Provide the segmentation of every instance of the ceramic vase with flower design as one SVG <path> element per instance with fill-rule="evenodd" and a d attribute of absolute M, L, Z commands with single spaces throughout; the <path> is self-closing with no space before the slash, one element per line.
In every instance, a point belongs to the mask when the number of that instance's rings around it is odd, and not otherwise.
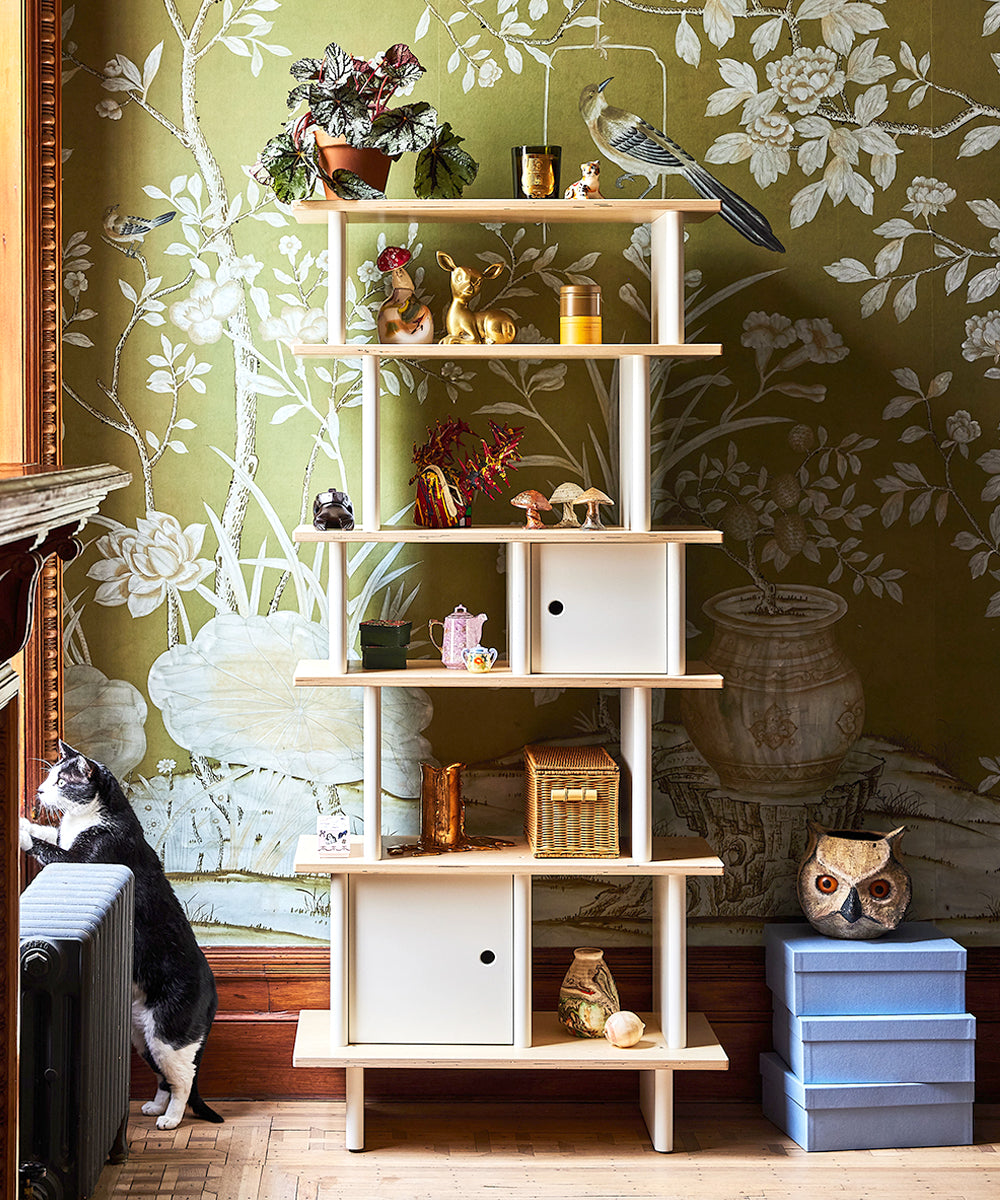
<path fill-rule="evenodd" d="M 559 991 L 558 1020 L 575 1037 L 602 1038 L 607 1017 L 620 1010 L 618 991 L 612 976 L 603 958 L 603 950 L 591 947 L 574 949 L 574 959 L 567 972 Z"/>

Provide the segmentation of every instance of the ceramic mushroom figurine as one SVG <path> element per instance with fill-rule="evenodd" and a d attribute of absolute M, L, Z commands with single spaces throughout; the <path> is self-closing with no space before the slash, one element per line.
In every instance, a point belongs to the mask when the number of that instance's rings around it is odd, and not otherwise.
<path fill-rule="evenodd" d="M 377 323 L 379 341 L 383 344 L 427 344 L 433 341 L 434 333 L 433 318 L 430 310 L 415 297 L 412 279 L 404 268 L 413 256 L 405 247 L 387 246 L 377 258 L 376 267 L 384 273 L 391 272 L 391 292 L 378 310 Z"/>
<path fill-rule="evenodd" d="M 512 505 L 526 510 L 526 520 L 525 529 L 541 529 L 545 527 L 540 515 L 540 511 L 550 511 L 552 506 L 546 498 L 538 491 L 531 489 L 520 492 L 511 501 Z"/>
<path fill-rule="evenodd" d="M 554 528 L 578 528 L 580 523 L 573 509 L 574 504 L 584 490 L 578 485 L 571 482 L 564 482 L 558 486 L 549 498 L 549 502 L 553 507 L 558 504 L 562 504 L 562 518 Z"/>
<path fill-rule="evenodd" d="M 599 530 L 604 528 L 600 518 L 599 508 L 603 505 L 610 505 L 614 503 L 611 498 L 600 490 L 593 487 L 582 492 L 573 502 L 574 506 L 586 505 L 587 509 L 586 516 L 581 528 L 587 530 Z"/>

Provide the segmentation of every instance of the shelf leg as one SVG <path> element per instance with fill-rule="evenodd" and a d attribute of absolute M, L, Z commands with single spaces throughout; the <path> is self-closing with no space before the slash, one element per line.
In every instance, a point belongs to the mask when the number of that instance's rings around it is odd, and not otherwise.
<path fill-rule="evenodd" d="M 348 1001 L 349 958 L 348 874 L 331 874 L 330 880 L 330 1043 L 332 1047 L 343 1047 L 349 1044 Z"/>
<path fill-rule="evenodd" d="M 328 339 L 331 344 L 346 344 L 346 314 L 345 285 L 347 274 L 346 235 L 346 213 L 328 213 L 328 296 L 327 303 Z"/>
<path fill-rule="evenodd" d="M 347 1151 L 364 1151 L 364 1068 L 360 1066 L 346 1066 L 345 1073 L 346 1108 L 345 1143 Z"/>
<path fill-rule="evenodd" d="M 621 359 L 619 368 L 620 484 L 623 526 L 631 530 L 648 531 L 651 525 L 651 449 L 650 438 L 649 359 L 640 355 L 628 355 Z"/>
<path fill-rule="evenodd" d="M 653 881 L 653 995 L 654 1011 L 658 1013 L 667 1047 L 671 1049 L 681 1049 L 687 1045 L 686 943 L 686 891 L 687 877 L 683 875 L 656 876 Z"/>
<path fill-rule="evenodd" d="M 381 521 L 380 504 L 380 467 L 379 444 L 380 422 L 380 359 L 378 354 L 362 357 L 362 529 L 373 532 L 380 528 Z"/>
<path fill-rule="evenodd" d="M 368 860 L 380 860 L 381 854 L 381 691 L 378 687 L 363 687 L 363 799 L 364 821 L 364 854 Z"/>
<path fill-rule="evenodd" d="M 531 545 L 527 542 L 509 542 L 507 549 L 508 652 L 512 674 L 529 674 L 531 669 L 530 622 L 531 587 Z"/>
<path fill-rule="evenodd" d="M 652 858 L 652 776 L 651 745 L 652 691 L 647 688 L 622 688 L 620 694 L 622 737 L 621 753 L 628 769 L 631 787 L 631 851 L 633 859 L 639 863 L 650 862 Z"/>
<path fill-rule="evenodd" d="M 667 658 L 666 671 L 668 675 L 684 675 L 686 671 L 686 564 L 685 547 L 683 543 L 671 542 L 666 544 L 667 570 Z"/>
<path fill-rule="evenodd" d="M 513 1041 L 514 1047 L 527 1048 L 531 1047 L 532 1029 L 531 1024 L 532 1002 L 532 927 L 531 923 L 532 877 L 527 874 L 515 874 L 513 878 L 513 965 L 514 1018 Z"/>
<path fill-rule="evenodd" d="M 670 1153 L 673 1149 L 673 1072 L 669 1069 L 639 1071 L 639 1097 L 640 1107 L 654 1150 L 663 1153 Z"/>
<path fill-rule="evenodd" d="M 331 542 L 327 544 L 328 562 L 328 583 L 327 587 L 329 656 L 332 671 L 341 674 L 347 673 L 347 609 L 348 589 L 347 566 L 347 545 L 342 542 Z"/>
<path fill-rule="evenodd" d="M 653 341 L 663 345 L 683 345 L 685 340 L 684 287 L 684 225 L 683 214 L 679 212 L 668 212 L 655 219 L 651 224 L 651 300 Z"/>

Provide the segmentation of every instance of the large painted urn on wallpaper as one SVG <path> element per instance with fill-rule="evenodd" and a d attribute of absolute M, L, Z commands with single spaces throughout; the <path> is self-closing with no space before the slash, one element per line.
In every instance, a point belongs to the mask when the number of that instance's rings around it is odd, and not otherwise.
<path fill-rule="evenodd" d="M 761 612 L 760 594 L 755 588 L 739 588 L 716 594 L 703 607 L 716 629 L 705 659 L 710 669 L 722 673 L 726 682 L 722 691 L 684 692 L 681 701 L 682 719 L 692 742 L 717 773 L 724 787 L 743 793 L 775 797 L 819 794 L 834 782 L 841 764 L 862 731 L 865 709 L 861 677 L 836 640 L 835 626 L 848 610 L 844 600 L 824 588 L 800 585 L 776 592 L 777 612 Z"/>

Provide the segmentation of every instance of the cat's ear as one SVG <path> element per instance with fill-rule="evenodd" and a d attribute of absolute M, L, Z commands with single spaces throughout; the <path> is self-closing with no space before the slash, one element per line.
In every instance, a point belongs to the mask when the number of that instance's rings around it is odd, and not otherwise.
<path fill-rule="evenodd" d="M 78 757 L 80 753 L 59 738 L 57 742 L 60 758 L 62 760 Z"/>

